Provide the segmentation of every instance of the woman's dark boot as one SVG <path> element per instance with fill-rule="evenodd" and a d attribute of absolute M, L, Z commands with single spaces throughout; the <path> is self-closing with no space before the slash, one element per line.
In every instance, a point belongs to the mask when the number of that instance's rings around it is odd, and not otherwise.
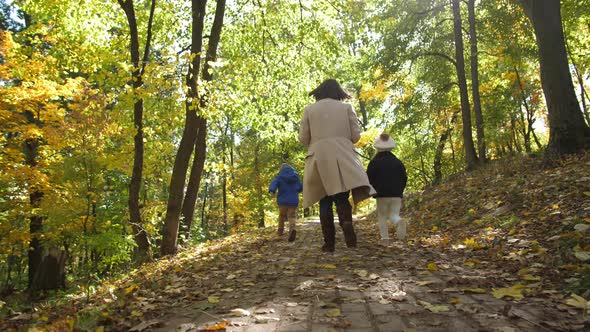
<path fill-rule="evenodd" d="M 288 242 L 291 242 L 295 241 L 296 237 L 296 230 L 291 230 L 288 238 Z"/>
<path fill-rule="evenodd" d="M 341 205 L 337 207 L 337 211 L 339 219 L 339 223 L 341 227 L 344 234 L 345 240 L 347 247 L 352 248 L 356 248 L 357 240 L 352 221 L 352 208 L 348 205 Z"/>
<path fill-rule="evenodd" d="M 324 214 L 320 214 L 320 221 L 324 240 L 324 244 L 322 247 L 322 251 L 327 252 L 334 252 L 335 246 L 335 234 L 334 217 L 332 212 Z"/>

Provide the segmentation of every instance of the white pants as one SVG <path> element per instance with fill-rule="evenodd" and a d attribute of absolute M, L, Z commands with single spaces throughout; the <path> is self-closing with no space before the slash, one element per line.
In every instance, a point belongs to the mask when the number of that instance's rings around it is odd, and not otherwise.
<path fill-rule="evenodd" d="M 396 226 L 396 237 L 401 240 L 405 239 L 406 235 L 406 222 L 399 216 L 402 203 L 402 199 L 398 197 L 377 197 L 377 215 L 380 234 L 382 240 L 389 240 L 389 235 L 387 221 L 389 221 Z"/>

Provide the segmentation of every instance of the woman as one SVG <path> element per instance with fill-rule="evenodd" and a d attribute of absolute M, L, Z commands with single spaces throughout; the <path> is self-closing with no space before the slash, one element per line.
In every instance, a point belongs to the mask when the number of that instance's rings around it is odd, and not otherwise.
<path fill-rule="evenodd" d="M 341 101 L 350 97 L 340 86 L 335 79 L 327 79 L 309 94 L 315 96 L 316 102 L 305 107 L 300 127 L 299 140 L 308 150 L 305 162 L 303 193 L 304 208 L 307 208 L 316 202 L 320 201 L 320 218 L 324 240 L 323 251 L 333 253 L 335 245 L 335 230 L 332 203 L 336 204 L 339 222 L 344 234 L 347 247 L 356 247 L 356 237 L 352 221 L 352 208 L 348 199 L 351 190 L 355 204 L 375 194 L 353 145 L 360 139 L 360 131 L 357 117 L 351 105 Z"/>

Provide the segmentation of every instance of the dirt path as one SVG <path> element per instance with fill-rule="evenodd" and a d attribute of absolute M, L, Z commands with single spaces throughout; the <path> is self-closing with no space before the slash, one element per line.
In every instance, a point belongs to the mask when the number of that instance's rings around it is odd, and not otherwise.
<path fill-rule="evenodd" d="M 197 331 L 196 327 L 205 324 L 214 325 L 226 319 L 228 331 L 545 331 L 582 330 L 588 327 L 588 319 L 580 312 L 552 299 L 553 291 L 517 300 L 510 298 L 497 299 L 490 294 L 493 288 L 507 287 L 514 284 L 515 276 L 501 270 L 471 268 L 465 265 L 465 255 L 453 256 L 415 245 L 397 244 L 390 248 L 379 247 L 376 243 L 376 227 L 368 222 L 356 222 L 360 246 L 355 250 L 346 248 L 338 226 L 336 251 L 333 255 L 320 252 L 321 233 L 317 219 L 299 226 L 297 242 L 291 243 L 270 234 L 245 246 L 237 246 L 225 255 L 214 256 L 204 270 L 203 263 L 195 262 L 195 271 L 185 267 L 159 284 L 164 289 L 136 294 L 143 314 L 141 327 L 134 323 L 135 331 Z M 250 315 L 239 317 L 231 314 L 232 309 L 246 309 Z M 174 301 L 170 301 L 175 291 L 178 295 Z M 180 290 L 174 285 L 183 285 Z"/>

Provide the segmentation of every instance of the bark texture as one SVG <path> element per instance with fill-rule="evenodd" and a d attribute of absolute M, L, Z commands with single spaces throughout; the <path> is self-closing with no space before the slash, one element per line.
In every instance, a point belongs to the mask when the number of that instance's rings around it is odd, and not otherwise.
<path fill-rule="evenodd" d="M 590 128 L 585 122 L 575 92 L 568 64 L 565 42 L 560 11 L 560 0 L 520 0 L 520 3 L 533 26 L 539 53 L 540 68 L 542 85 L 548 109 L 550 134 L 547 150 L 547 156 L 551 158 L 580 151 L 590 146 Z"/>
<path fill-rule="evenodd" d="M 469 170 L 476 168 L 478 161 L 474 146 L 471 123 L 471 114 L 465 70 L 464 47 L 462 33 L 463 35 L 460 8 L 460 0 L 452 0 L 452 6 L 454 22 L 455 56 L 457 74 L 460 93 L 463 132 L 463 141 L 465 153 L 466 169 Z"/>

